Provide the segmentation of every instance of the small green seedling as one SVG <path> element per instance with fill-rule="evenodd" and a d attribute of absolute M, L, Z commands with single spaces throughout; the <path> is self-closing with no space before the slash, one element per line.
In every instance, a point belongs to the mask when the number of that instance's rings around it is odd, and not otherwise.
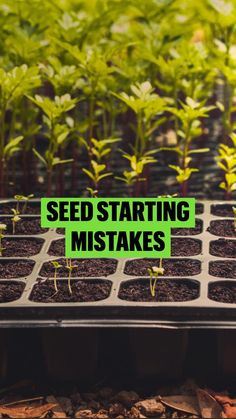
<path fill-rule="evenodd" d="M 23 207 L 22 211 L 23 215 L 25 212 L 26 214 L 27 206 L 30 200 L 34 198 L 34 194 L 30 194 L 28 195 L 23 197 L 24 201 L 25 201 Z"/>
<path fill-rule="evenodd" d="M 231 208 L 233 209 L 234 219 L 234 229 L 236 232 L 236 207 Z"/>
<path fill-rule="evenodd" d="M 14 198 L 17 202 L 16 203 L 16 211 L 18 214 L 20 210 L 19 205 L 20 207 L 20 201 L 22 201 L 26 198 L 22 195 L 15 195 Z"/>
<path fill-rule="evenodd" d="M 57 275 L 58 269 L 62 267 L 63 266 L 56 261 L 53 261 L 51 262 L 54 268 L 54 286 L 56 293 L 58 292 L 57 281 Z"/>
<path fill-rule="evenodd" d="M 3 256 L 3 250 L 4 250 L 6 249 L 2 247 L 2 241 L 4 237 L 5 237 L 3 233 L 7 228 L 6 224 L 0 224 L 0 256 Z"/>
<path fill-rule="evenodd" d="M 72 265 L 72 261 L 73 260 L 69 259 L 67 265 L 66 263 L 66 267 L 68 270 L 68 285 L 69 293 L 72 294 L 71 281 L 71 277 L 73 269 L 77 268 L 77 265 Z"/>
<path fill-rule="evenodd" d="M 10 210 L 13 212 L 13 217 L 11 218 L 12 224 L 12 234 L 14 235 L 16 231 L 16 227 L 17 221 L 18 223 L 21 219 L 22 218 L 18 215 L 20 214 L 18 210 L 17 212 L 17 210 L 13 208 L 13 209 Z"/>
<path fill-rule="evenodd" d="M 154 299 L 155 296 L 156 290 L 156 285 L 159 275 L 163 275 L 164 273 L 164 269 L 162 266 L 162 259 L 160 259 L 159 266 L 159 267 L 154 266 L 150 268 L 148 268 L 148 272 L 150 276 L 150 289 L 151 295 Z"/>
<path fill-rule="evenodd" d="M 218 149 L 218 155 L 216 158 L 218 167 L 223 171 L 224 177 L 224 181 L 220 183 L 219 187 L 225 191 L 225 199 L 231 199 L 232 193 L 236 191 L 236 134 L 231 132 L 230 138 L 232 141 L 233 145 L 231 146 L 221 143 Z"/>

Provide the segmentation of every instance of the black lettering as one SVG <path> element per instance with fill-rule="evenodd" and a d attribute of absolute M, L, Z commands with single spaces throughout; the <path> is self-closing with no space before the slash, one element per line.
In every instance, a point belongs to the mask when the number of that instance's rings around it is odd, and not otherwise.
<path fill-rule="evenodd" d="M 86 241 L 87 243 L 86 231 L 82 231 L 78 232 L 72 231 L 71 234 L 71 247 L 72 251 L 85 251 L 87 250 Z"/>
<path fill-rule="evenodd" d="M 48 221 L 57 221 L 58 219 L 58 213 L 54 207 L 57 207 L 57 202 L 51 201 L 50 200 L 47 204 L 47 211 L 51 214 L 47 214 L 47 217 Z"/>
<path fill-rule="evenodd" d="M 97 205 L 97 208 L 100 213 L 100 214 L 97 215 L 97 219 L 100 221 L 107 221 L 108 219 L 108 212 L 106 208 L 107 208 L 108 204 L 108 203 L 103 201 L 99 201 Z"/>
<path fill-rule="evenodd" d="M 161 239 L 165 237 L 165 236 L 164 232 L 159 231 L 155 232 L 153 238 L 154 236 L 154 241 L 158 244 L 154 244 L 153 246 L 154 250 L 159 251 L 163 251 L 165 248 L 165 244 L 164 240 Z"/>
<path fill-rule="evenodd" d="M 177 204 L 177 216 L 179 221 L 185 221 L 189 220 L 189 206 L 188 202 L 184 201 L 182 201 Z M 186 208 L 188 209 L 183 209 Z"/>

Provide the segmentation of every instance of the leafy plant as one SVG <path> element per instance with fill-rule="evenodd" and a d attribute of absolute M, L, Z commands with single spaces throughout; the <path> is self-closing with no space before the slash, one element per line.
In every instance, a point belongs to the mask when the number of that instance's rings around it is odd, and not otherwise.
<path fill-rule="evenodd" d="M 159 267 L 154 266 L 150 268 L 148 268 L 148 272 L 150 276 L 150 280 L 149 278 L 150 284 L 150 292 L 152 297 L 154 298 L 155 296 L 156 290 L 156 286 L 159 275 L 163 275 L 164 273 L 164 269 L 162 266 L 162 259 L 160 259 L 159 263 Z"/>
<path fill-rule="evenodd" d="M 217 163 L 219 167 L 223 170 L 224 176 L 224 181 L 220 183 L 219 187 L 225 190 L 225 195 L 226 199 L 231 199 L 232 194 L 236 189 L 236 134 L 232 133 L 230 136 L 233 146 L 229 146 L 225 144 L 221 143 L 218 150 Z"/>
<path fill-rule="evenodd" d="M 63 160 L 58 157 L 58 150 L 65 142 L 70 132 L 70 128 L 66 125 L 60 123 L 62 116 L 75 107 L 76 99 L 72 99 L 68 93 L 60 97 L 55 95 L 54 100 L 36 95 L 35 98 L 29 97 L 31 101 L 41 108 L 44 114 L 44 121 L 48 128 L 48 134 L 44 134 L 48 141 L 48 147 L 43 156 L 38 150 L 34 149 L 33 150 L 36 156 L 47 169 L 47 195 L 51 197 L 52 189 L 52 180 L 53 170 L 55 166 L 72 162 L 74 159 L 67 159 Z"/>
<path fill-rule="evenodd" d="M 165 150 L 175 152 L 178 157 L 178 165 L 169 165 L 169 167 L 177 172 L 176 180 L 180 184 L 182 197 L 187 195 L 188 183 L 192 173 L 200 171 L 199 169 L 190 167 L 192 160 L 192 155 L 200 153 L 204 153 L 209 151 L 209 148 L 192 148 L 193 140 L 201 134 L 201 125 L 200 118 L 207 118 L 210 110 L 214 108 L 213 106 L 205 106 L 198 102 L 195 102 L 192 98 L 187 98 L 185 103 L 181 103 L 181 109 L 169 108 L 169 111 L 178 118 L 180 124 L 180 128 L 177 133 L 179 138 L 178 144 L 173 147 L 163 147 L 159 150 L 161 151 Z"/>
<path fill-rule="evenodd" d="M 40 80 L 38 68 L 36 66 L 30 67 L 24 64 L 23 66 L 15 67 L 11 70 L 7 71 L 0 67 L 0 195 L 4 197 L 5 173 L 5 165 L 14 154 L 20 150 L 20 145 L 23 139 L 23 136 L 12 137 L 8 137 L 8 133 L 12 133 L 7 128 L 6 119 L 7 111 L 18 104 L 25 94 L 29 93 L 36 87 L 40 86 Z"/>
<path fill-rule="evenodd" d="M 100 186 L 100 182 L 105 178 L 110 176 L 114 173 L 107 171 L 107 165 L 106 160 L 112 150 L 111 145 L 120 140 L 116 139 L 108 139 L 98 140 L 92 137 L 91 142 L 91 147 L 88 148 L 89 154 L 91 157 L 91 165 L 90 169 L 83 168 L 83 172 L 87 175 L 92 182 L 92 187 L 87 188 L 91 195 L 92 196 L 96 197 L 99 191 Z"/>

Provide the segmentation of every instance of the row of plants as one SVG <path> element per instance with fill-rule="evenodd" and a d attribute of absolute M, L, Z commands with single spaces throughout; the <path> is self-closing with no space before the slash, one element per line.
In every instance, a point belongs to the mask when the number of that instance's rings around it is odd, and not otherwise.
<path fill-rule="evenodd" d="M 212 133 L 212 120 L 218 119 L 220 134 L 215 147 L 219 149 L 215 158 L 222 177 L 219 187 L 225 191 L 225 197 L 230 200 L 236 189 L 236 146 L 235 103 L 236 79 L 236 6 L 233 0 L 200 0 L 196 3 L 179 0 L 95 0 L 88 2 L 84 0 L 36 0 L 29 2 L 25 0 L 2 0 L 0 7 L 0 197 L 9 196 L 9 189 L 11 185 L 25 194 L 41 189 L 42 193 L 62 195 L 67 191 L 75 193 L 82 181 L 85 189 L 94 197 L 101 193 L 105 184 L 110 191 L 115 180 L 125 185 L 124 193 L 134 197 L 148 192 L 147 183 L 152 167 L 166 156 L 168 169 L 175 174 L 181 195 L 186 196 L 193 175 L 196 179 L 201 164 L 200 154 L 215 154 L 215 150 L 210 150 L 208 141 Z M 155 187 L 158 194 L 158 179 Z"/>

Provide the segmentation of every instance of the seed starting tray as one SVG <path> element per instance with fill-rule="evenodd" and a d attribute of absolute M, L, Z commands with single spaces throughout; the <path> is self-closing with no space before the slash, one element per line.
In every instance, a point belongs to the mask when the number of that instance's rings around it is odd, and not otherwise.
<path fill-rule="evenodd" d="M 50 256 L 47 252 L 52 242 L 64 237 L 51 228 L 45 234 L 6 236 L 6 238 L 31 238 L 44 240 L 41 250 L 37 255 L 28 257 L 1 257 L 0 262 L 30 260 L 35 262 L 32 272 L 28 277 L 9 279 L 0 279 L 0 283 L 8 282 L 25 284 L 24 290 L 20 298 L 14 301 L 0 304 L 0 327 L 86 327 L 90 326 L 97 327 L 142 327 L 197 328 L 236 328 L 236 304 L 216 302 L 208 298 L 209 285 L 218 282 L 236 283 L 236 278 L 220 278 L 209 275 L 209 263 L 218 260 L 227 262 L 235 259 L 214 256 L 209 253 L 210 242 L 220 239 L 225 240 L 233 240 L 236 250 L 236 239 L 229 237 L 223 237 L 216 236 L 207 231 L 211 221 L 229 219 L 229 217 L 214 216 L 211 212 L 212 205 L 235 205 L 235 202 L 202 201 L 203 213 L 195 216 L 203 221 L 202 234 L 183 236 L 177 235 L 184 240 L 190 237 L 201 242 L 201 253 L 195 256 L 173 256 L 174 259 L 197 260 L 201 262 L 201 274 L 181 277 L 173 276 L 163 276 L 164 280 L 190 281 L 195 283 L 199 288 L 199 298 L 183 302 L 133 302 L 120 299 L 118 295 L 121 284 L 127 281 L 142 279 L 150 280 L 148 276 L 131 276 L 124 273 L 125 264 L 129 259 L 121 259 L 117 261 L 117 268 L 114 274 L 103 277 L 73 277 L 72 280 L 85 280 L 89 281 L 98 279 L 111 281 L 111 291 L 108 298 L 96 302 L 44 303 L 32 302 L 30 298 L 32 290 L 38 279 L 47 279 L 39 276 L 43 263 L 61 258 L 57 256 Z M 21 217 L 36 218 L 40 215 L 27 215 Z M 1 214 L 0 221 L 9 216 Z M 58 281 L 67 281 L 67 278 L 58 278 Z M 233 223 L 233 212 L 231 219 Z"/>

